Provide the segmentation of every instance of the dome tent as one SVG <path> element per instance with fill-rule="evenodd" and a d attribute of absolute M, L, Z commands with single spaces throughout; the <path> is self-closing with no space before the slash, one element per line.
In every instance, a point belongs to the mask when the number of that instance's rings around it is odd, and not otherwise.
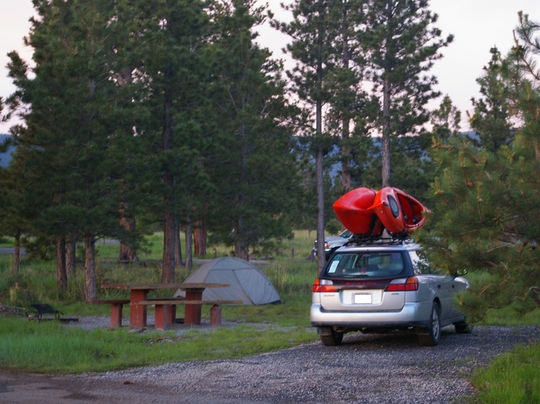
<path fill-rule="evenodd" d="M 228 284 L 228 287 L 218 288 L 208 288 L 203 291 L 202 301 L 221 300 L 242 300 L 243 304 L 253 304 L 258 305 L 262 304 L 279 303 L 281 298 L 275 288 L 262 271 L 252 264 L 242 259 L 233 257 L 222 257 L 208 262 L 204 264 L 184 281 L 186 283 L 197 283 L 201 282 L 212 283 L 221 283 Z M 184 291 L 178 290 L 174 296 L 184 296 Z"/>

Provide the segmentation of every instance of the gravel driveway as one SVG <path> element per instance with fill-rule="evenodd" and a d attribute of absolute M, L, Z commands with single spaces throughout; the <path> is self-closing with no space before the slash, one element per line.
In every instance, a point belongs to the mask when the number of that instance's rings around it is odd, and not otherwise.
<path fill-rule="evenodd" d="M 442 403 L 461 402 L 475 392 L 467 379 L 474 369 L 485 366 L 491 359 L 519 344 L 528 344 L 540 341 L 539 327 L 491 327 L 475 327 L 472 334 L 456 334 L 451 326 L 444 329 L 440 345 L 433 347 L 420 347 L 414 336 L 347 334 L 341 347 L 325 347 L 318 343 L 301 345 L 290 349 L 233 360 L 175 363 L 129 370 L 94 374 L 54 376 L 0 373 L 0 402 L 81 403 L 101 402 L 114 403 L 226 403 L 275 402 L 338 403 L 346 402 L 379 403 Z"/>

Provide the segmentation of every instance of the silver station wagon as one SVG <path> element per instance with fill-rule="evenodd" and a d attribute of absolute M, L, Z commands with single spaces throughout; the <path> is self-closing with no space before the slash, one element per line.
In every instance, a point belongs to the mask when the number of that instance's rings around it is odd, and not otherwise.
<path fill-rule="evenodd" d="M 436 345 L 440 341 L 441 328 L 453 323 L 457 333 L 468 333 L 470 329 L 463 314 L 456 308 L 456 294 L 468 288 L 468 283 L 464 277 L 435 274 L 421 256 L 419 246 L 409 241 L 377 241 L 369 244 L 350 244 L 337 250 L 313 284 L 310 317 L 312 325 L 316 327 L 322 343 L 329 346 L 342 344 L 343 334 L 351 331 L 372 332 L 405 331 L 415 332 L 421 345 Z"/>

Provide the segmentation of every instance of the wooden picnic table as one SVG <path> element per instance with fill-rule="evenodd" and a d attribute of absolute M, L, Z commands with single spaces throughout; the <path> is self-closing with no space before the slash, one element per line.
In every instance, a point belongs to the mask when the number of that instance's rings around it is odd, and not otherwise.
<path fill-rule="evenodd" d="M 159 313 L 156 313 L 156 319 L 159 323 L 160 328 L 165 327 L 170 321 L 174 320 L 176 304 L 185 304 L 185 311 L 184 324 L 190 324 L 197 325 L 201 323 L 202 295 L 206 288 L 215 288 L 228 287 L 228 284 L 218 283 L 167 283 L 145 284 L 108 284 L 102 285 L 102 289 L 112 289 L 129 290 L 130 295 L 129 299 L 130 309 L 130 326 L 134 328 L 144 328 L 147 324 L 147 305 L 152 304 L 156 304 L 157 309 L 159 305 Z M 169 296 L 158 298 L 148 299 L 149 292 L 159 290 L 166 290 L 168 289 L 178 289 L 185 290 L 185 298 L 181 298 L 173 299 Z M 118 324 L 118 319 L 114 321 Z"/>

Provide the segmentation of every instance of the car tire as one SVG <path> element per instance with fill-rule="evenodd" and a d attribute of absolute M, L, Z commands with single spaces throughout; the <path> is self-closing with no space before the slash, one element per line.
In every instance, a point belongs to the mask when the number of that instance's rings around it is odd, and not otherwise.
<path fill-rule="evenodd" d="M 468 334 L 472 333 L 472 331 L 473 327 L 465 321 L 462 321 L 454 323 L 454 328 L 455 326 L 456 333 L 464 334 Z"/>
<path fill-rule="evenodd" d="M 342 344 L 344 333 L 335 331 L 332 327 L 325 327 L 321 328 L 319 334 L 321 342 L 326 346 L 338 346 Z"/>
<path fill-rule="evenodd" d="M 438 303 L 434 302 L 432 308 L 430 319 L 430 324 L 428 329 L 421 331 L 417 333 L 419 344 L 423 346 L 434 346 L 438 344 L 440 340 L 441 333 L 440 312 L 440 308 Z"/>

